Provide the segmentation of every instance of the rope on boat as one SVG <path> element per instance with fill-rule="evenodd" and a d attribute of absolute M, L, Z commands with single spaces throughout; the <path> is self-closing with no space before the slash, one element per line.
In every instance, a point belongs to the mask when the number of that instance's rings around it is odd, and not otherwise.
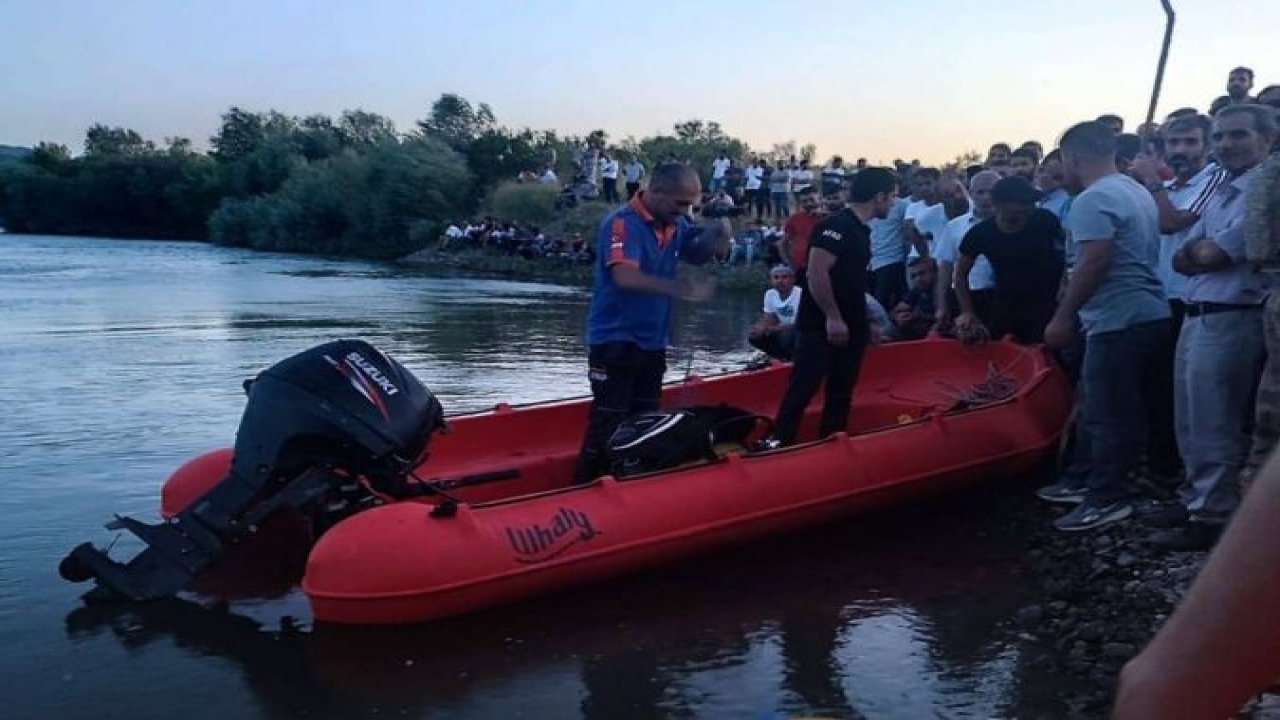
<path fill-rule="evenodd" d="M 975 384 L 967 388 L 961 388 L 942 381 L 934 381 L 944 396 L 953 402 L 951 410 L 970 408 L 995 403 L 1012 397 L 1019 388 L 1018 379 L 992 361 L 987 362 L 987 380 Z"/>

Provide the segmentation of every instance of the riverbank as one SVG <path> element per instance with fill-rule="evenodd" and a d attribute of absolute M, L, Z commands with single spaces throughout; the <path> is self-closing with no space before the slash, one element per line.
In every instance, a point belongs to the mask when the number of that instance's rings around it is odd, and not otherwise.
<path fill-rule="evenodd" d="M 1184 595 L 1207 559 L 1207 553 L 1158 553 L 1145 544 L 1145 537 L 1153 530 L 1135 519 L 1092 534 L 1067 534 L 1054 531 L 1050 523 L 1065 510 L 1038 503 L 1028 517 L 1035 525 L 1028 530 L 1028 550 L 1023 568 L 1037 591 L 1036 599 L 1019 610 L 1014 621 L 1034 640 L 1039 652 L 1031 662 L 1047 671 L 1075 679 L 1077 689 L 1063 694 L 1062 699 L 1068 717 L 1089 718 L 1106 717 L 1112 705 L 1121 667 L 1144 647 Z M 1243 710 L 1239 717 L 1259 720 L 1280 718 L 1280 698 L 1266 694 Z"/>
<path fill-rule="evenodd" d="M 526 258 L 471 249 L 454 251 L 444 251 L 429 247 L 396 260 L 398 265 L 428 269 L 444 269 L 506 279 L 544 282 L 589 287 L 592 282 L 593 265 L 561 258 Z M 714 266 L 718 287 L 726 290 L 763 292 L 768 286 L 768 267 L 758 262 L 750 265 Z"/>

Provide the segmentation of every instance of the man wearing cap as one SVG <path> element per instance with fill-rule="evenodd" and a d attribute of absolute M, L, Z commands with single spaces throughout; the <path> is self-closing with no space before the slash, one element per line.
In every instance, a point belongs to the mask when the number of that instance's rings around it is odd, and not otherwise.
<path fill-rule="evenodd" d="M 795 345 L 794 325 L 802 291 L 796 284 L 794 271 L 788 265 L 780 264 L 772 268 L 770 278 L 773 286 L 765 292 L 761 317 L 748 331 L 748 339 L 751 345 L 771 357 L 786 361 L 791 361 Z"/>
<path fill-rule="evenodd" d="M 956 267 L 956 294 L 962 311 L 955 323 L 962 332 L 970 331 L 978 321 L 969 290 L 969 274 L 977 257 L 986 257 L 994 271 L 996 316 L 982 319 L 996 337 L 1011 334 L 1021 343 L 1042 342 L 1044 329 L 1056 311 L 1056 300 L 1064 269 L 1064 239 L 1061 224 L 1051 212 L 1037 207 L 1038 193 L 1029 182 L 1020 177 L 1012 176 L 997 181 L 990 192 L 995 216 L 977 224 L 966 233 L 960 244 Z"/>

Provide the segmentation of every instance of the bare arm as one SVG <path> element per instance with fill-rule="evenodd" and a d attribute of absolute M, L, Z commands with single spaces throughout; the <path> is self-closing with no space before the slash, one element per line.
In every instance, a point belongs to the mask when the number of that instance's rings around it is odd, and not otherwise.
<path fill-rule="evenodd" d="M 1144 720 L 1148 718 L 1225 718 L 1231 716 L 1253 695 L 1280 677 L 1280 596 L 1280 543 L 1275 542 L 1275 530 L 1280 502 L 1280 454 L 1273 454 L 1183 601 L 1147 647 L 1122 670 L 1114 720 Z"/>
<path fill-rule="evenodd" d="M 935 319 L 941 322 L 950 316 L 947 293 L 952 284 L 952 263 L 940 261 L 937 264 L 937 274 L 934 291 L 935 311 Z"/>
<path fill-rule="evenodd" d="M 1188 243 L 1175 254 L 1173 264 L 1175 271 L 1190 276 L 1214 271 L 1230 267 L 1235 264 L 1230 255 L 1210 239 L 1206 238 Z"/>
<path fill-rule="evenodd" d="M 795 261 L 792 256 L 793 250 L 792 238 L 793 232 L 789 227 L 784 227 L 784 234 L 778 245 L 779 254 L 783 262 L 792 268 L 796 267 Z"/>
<path fill-rule="evenodd" d="M 1158 210 L 1160 230 L 1163 233 L 1170 234 L 1179 232 L 1194 225 L 1199 219 L 1196 214 L 1188 210 L 1179 209 L 1172 204 L 1167 192 L 1162 191 L 1152 194 Z"/>
<path fill-rule="evenodd" d="M 917 230 L 914 221 L 906 221 L 905 226 L 905 234 L 910 245 L 913 246 L 921 257 L 930 257 L 928 239 Z"/>
<path fill-rule="evenodd" d="M 957 255 L 955 271 L 955 290 L 961 314 L 974 315 L 975 312 L 970 291 L 969 280 L 969 275 L 976 259 L 962 252 Z"/>

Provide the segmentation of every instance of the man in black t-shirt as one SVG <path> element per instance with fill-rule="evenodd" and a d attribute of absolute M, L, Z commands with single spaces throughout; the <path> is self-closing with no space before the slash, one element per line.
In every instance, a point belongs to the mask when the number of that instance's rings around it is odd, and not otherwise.
<path fill-rule="evenodd" d="M 847 430 L 852 393 L 870 333 L 866 313 L 867 266 L 870 260 L 870 233 L 867 222 L 885 218 L 896 199 L 896 176 L 886 168 L 867 168 L 852 176 L 848 184 L 850 204 L 819 223 L 812 233 L 804 288 L 796 322 L 797 342 L 789 383 L 776 419 L 775 436 L 765 447 L 794 444 L 806 408 L 825 378 L 825 396 L 818 437 Z"/>
<path fill-rule="evenodd" d="M 1058 293 L 1064 270 L 1064 234 L 1058 218 L 1050 212 L 1036 207 L 1037 191 L 1021 177 L 1008 177 L 997 182 L 991 191 L 996 213 L 993 217 L 976 225 L 967 232 L 960 244 L 956 267 L 956 291 L 962 312 L 956 323 L 959 328 L 986 325 L 994 338 L 1010 333 L 1021 343 L 1042 343 L 1044 330 L 1056 311 Z M 994 307 L 990 317 L 976 318 L 967 280 L 969 271 L 978 256 L 985 256 L 992 267 L 995 278 Z"/>

